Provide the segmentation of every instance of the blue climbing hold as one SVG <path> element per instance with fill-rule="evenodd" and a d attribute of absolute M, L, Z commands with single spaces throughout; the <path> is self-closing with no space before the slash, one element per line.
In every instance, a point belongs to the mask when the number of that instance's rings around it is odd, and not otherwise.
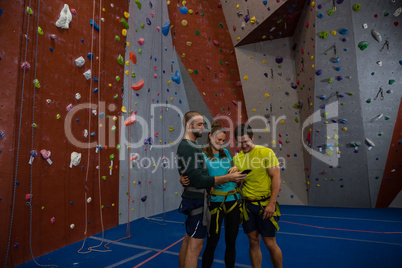
<path fill-rule="evenodd" d="M 3 9 L 0 9 L 0 17 L 2 15 L 3 11 Z"/>
<path fill-rule="evenodd" d="M 180 105 L 182 102 L 182 100 L 180 98 L 179 101 Z"/>
<path fill-rule="evenodd" d="M 343 77 L 342 76 L 338 76 L 336 79 L 339 81 L 342 81 L 343 79 Z"/>
<path fill-rule="evenodd" d="M 317 17 L 321 19 L 322 17 L 323 19 L 323 14 L 321 13 L 319 13 Z"/>
<path fill-rule="evenodd" d="M 340 61 L 340 57 L 337 57 L 333 59 L 332 62 L 334 63 L 338 63 Z"/>
<path fill-rule="evenodd" d="M 170 20 L 168 20 L 163 24 L 162 28 L 162 32 L 164 36 L 167 36 L 169 32 L 170 28 Z"/>
<path fill-rule="evenodd" d="M 99 116 L 100 120 L 101 119 L 105 116 L 105 113 L 100 113 Z"/>
<path fill-rule="evenodd" d="M 180 72 L 177 70 L 176 69 L 175 76 L 172 77 L 172 79 L 175 83 L 180 84 L 181 82 Z"/>
<path fill-rule="evenodd" d="M 80 118 L 79 120 L 77 117 L 76 122 L 80 122 Z"/>
<path fill-rule="evenodd" d="M 316 71 L 316 75 L 320 76 L 322 74 L 322 70 L 320 69 Z"/>
<path fill-rule="evenodd" d="M 402 60 L 401 61 L 400 59 L 399 64 L 402 65 Z"/>
<path fill-rule="evenodd" d="M 96 82 L 100 81 L 98 79 L 94 77 L 93 81 L 94 80 Z"/>
<path fill-rule="evenodd" d="M 96 88 L 92 91 L 95 93 L 98 93 L 98 88 Z"/>
<path fill-rule="evenodd" d="M 186 15 L 188 12 L 188 8 L 186 7 L 180 7 L 179 10 L 181 14 Z"/>
<path fill-rule="evenodd" d="M 321 101 L 322 100 L 325 100 L 326 99 L 325 95 L 324 95 L 320 96 Z"/>
<path fill-rule="evenodd" d="M 342 35 L 346 35 L 348 33 L 348 29 L 344 28 L 343 27 L 340 31 L 339 29 L 339 33 Z"/>
<path fill-rule="evenodd" d="M 52 53 L 54 49 L 51 47 L 49 47 L 49 49 Z"/>
<path fill-rule="evenodd" d="M 4 132 L 0 132 L 0 139 L 4 137 L 5 135 L 5 133 Z"/>
<path fill-rule="evenodd" d="M 97 134 L 94 132 L 89 135 L 92 137 L 93 137 Z"/>
<path fill-rule="evenodd" d="M 82 40 L 80 41 L 84 43 L 84 39 L 80 39 Z"/>
<path fill-rule="evenodd" d="M 342 42 L 346 42 L 347 40 L 348 39 L 344 38 L 343 37 Z"/>
<path fill-rule="evenodd" d="M 95 30 L 99 32 L 99 28 L 100 29 L 96 22 L 91 19 L 90 21 L 90 25 L 93 27 L 94 27 Z"/>
<path fill-rule="evenodd" d="M 151 21 L 147 16 L 146 18 L 146 23 L 149 25 L 151 25 Z"/>
<path fill-rule="evenodd" d="M 93 53 L 88 53 L 87 56 L 89 60 L 92 60 L 93 58 Z"/>
<path fill-rule="evenodd" d="M 263 3 L 265 5 L 267 5 L 267 0 L 264 0 Z"/>
<path fill-rule="evenodd" d="M 336 71 L 340 71 L 341 69 L 341 67 L 336 67 L 336 69 L 335 67 Z"/>

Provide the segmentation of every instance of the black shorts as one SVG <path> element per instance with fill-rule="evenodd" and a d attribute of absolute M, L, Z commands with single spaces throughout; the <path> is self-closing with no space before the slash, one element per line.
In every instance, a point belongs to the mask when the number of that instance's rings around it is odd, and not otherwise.
<path fill-rule="evenodd" d="M 182 203 L 182 213 L 188 215 L 186 221 L 185 220 L 186 229 L 186 233 L 191 237 L 200 239 L 204 239 L 207 235 L 207 226 L 203 226 L 203 217 L 204 213 L 200 213 L 196 215 L 190 216 L 190 212 L 198 208 L 203 207 L 204 203 L 204 199 L 199 199 L 183 198 Z"/>
<path fill-rule="evenodd" d="M 243 222 L 242 227 L 243 225 L 244 232 L 247 234 L 257 230 L 259 234 L 260 234 L 264 237 L 275 237 L 276 232 L 276 228 L 270 220 L 269 218 L 264 220 L 263 219 L 263 213 L 259 214 L 261 208 L 259 205 L 255 205 L 250 202 L 246 203 L 247 212 L 249 219 L 249 220 Z"/>

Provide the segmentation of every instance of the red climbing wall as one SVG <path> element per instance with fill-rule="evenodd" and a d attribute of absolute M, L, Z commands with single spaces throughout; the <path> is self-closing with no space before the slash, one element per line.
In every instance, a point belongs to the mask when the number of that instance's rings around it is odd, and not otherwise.
<path fill-rule="evenodd" d="M 69 8 L 77 10 L 68 29 L 57 28 L 55 24 L 65 3 L 61 1 L 30 1 L 33 14 L 29 16 L 29 28 L 27 34 L 28 16 L 24 4 L 20 1 L 5 0 L 0 3 L 0 9 L 4 10 L 0 18 L 0 31 L 3 35 L 0 39 L 0 115 L 0 131 L 6 135 L 0 141 L 0 216 L 0 260 L 3 267 L 8 246 L 7 267 L 15 266 L 31 259 L 30 247 L 36 257 L 83 239 L 86 225 L 88 237 L 102 230 L 100 213 L 102 205 L 103 226 L 106 230 L 118 224 L 118 170 L 116 164 L 112 167 L 113 175 L 109 175 L 110 155 L 115 154 L 114 164 L 118 163 L 118 151 L 109 144 L 118 142 L 119 119 L 115 121 L 111 118 L 119 115 L 121 104 L 121 90 L 123 83 L 124 68 L 116 62 L 120 53 L 124 56 L 124 38 L 121 31 L 123 27 L 116 18 L 123 17 L 123 12 L 128 10 L 128 1 L 111 6 L 111 1 L 102 1 L 105 11 L 100 11 L 99 3 L 95 5 L 95 20 L 100 26 L 101 32 L 93 31 L 93 44 L 91 44 L 92 28 L 89 23 L 93 16 L 93 1 L 68 1 Z M 81 142 L 91 141 L 104 147 L 97 155 L 94 148 L 86 149 L 73 144 L 66 134 L 70 129 L 75 138 Z M 96 116 L 88 109 L 81 109 L 69 119 L 73 111 L 68 112 L 65 107 L 71 103 L 75 108 L 84 103 L 100 104 Z M 92 76 L 100 81 L 86 80 L 82 73 L 91 68 L 91 62 L 86 56 L 91 52 L 95 55 L 92 64 Z M 70 168 L 70 154 L 75 151 L 82 154 L 80 165 Z M 29 193 L 32 181 L 32 226 L 30 222 L 30 207 L 26 205 L 25 195 Z M 51 151 L 52 166 L 39 155 L 41 148 Z M 31 167 L 28 163 L 31 147 L 39 153 Z M 83 67 L 76 67 L 74 60 L 81 56 L 87 61 Z M 41 86 L 35 90 L 35 106 L 33 106 L 35 72 Z M 26 60 L 32 67 L 24 73 L 20 66 Z M 84 138 L 84 129 L 88 129 L 89 134 L 95 132 L 95 137 Z M 37 24 L 45 34 L 37 36 Z M 22 112 L 21 131 L 19 132 L 20 109 Z M 13 217 L 10 242 L 9 237 L 12 211 Z M 36 124 L 32 141 L 32 121 Z M 75 93 L 81 93 L 81 100 L 76 100 Z M 26 33 L 30 41 L 25 49 Z M 114 132 L 110 130 L 114 123 L 118 129 Z M 13 204 L 14 182 L 15 177 L 15 201 Z M 115 38 L 116 34 L 122 38 L 119 43 Z M 54 34 L 57 38 L 53 41 L 49 34 Z M 85 203 L 88 197 L 92 198 L 91 203 Z M 64 125 L 71 121 L 71 128 Z M 105 22 L 101 22 L 99 13 L 103 17 Z M 102 120 L 100 115 L 103 111 L 105 115 Z M 99 195 L 99 181 L 102 190 Z M 98 88 L 98 93 L 94 93 L 94 88 Z M 32 232 L 32 237 L 30 242 L 30 228 Z M 121 80 L 117 81 L 116 76 L 120 76 Z M 37 58 L 36 71 L 35 66 L 36 54 Z M 55 222 L 50 222 L 54 216 Z M 16 177 L 15 170 L 19 171 Z M 75 227 L 69 228 L 72 223 Z"/>
<path fill-rule="evenodd" d="M 396 121 L 387 160 L 381 185 L 377 200 L 376 207 L 381 208 L 388 207 L 399 193 L 402 189 L 402 124 L 402 100 L 399 108 L 398 117 Z"/>
<path fill-rule="evenodd" d="M 247 116 L 234 48 L 231 39 L 225 19 L 222 8 L 218 6 L 219 1 L 203 1 L 191 0 L 186 3 L 189 13 L 184 15 L 180 12 L 176 3 L 172 1 L 168 6 L 169 16 L 171 22 L 172 28 L 173 43 L 178 54 L 184 65 L 189 71 L 191 77 L 195 85 L 198 89 L 212 116 L 221 115 L 228 116 L 232 121 L 235 128 L 237 124 L 243 123 L 247 121 Z M 224 127 L 229 127 L 229 123 L 226 121 L 219 120 Z M 183 20 L 187 20 L 187 26 L 182 25 Z M 240 115 L 237 111 L 240 106 Z M 186 96 L 191 99 L 194 96 Z M 191 41 L 191 45 L 187 44 Z"/>

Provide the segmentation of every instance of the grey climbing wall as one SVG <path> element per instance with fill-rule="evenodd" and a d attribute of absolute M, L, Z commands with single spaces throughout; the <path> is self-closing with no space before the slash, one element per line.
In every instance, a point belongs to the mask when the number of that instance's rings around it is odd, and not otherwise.
<path fill-rule="evenodd" d="M 402 94 L 401 90 L 402 80 L 401 82 L 402 66 L 399 62 L 402 58 L 402 50 L 400 49 L 402 41 L 402 25 L 399 25 L 402 19 L 402 15 L 396 17 L 392 14 L 400 7 L 402 7 L 402 1 L 386 1 L 373 0 L 361 2 L 362 6 L 358 12 L 353 11 L 352 14 L 354 33 L 354 37 L 356 42 L 356 58 L 358 69 L 358 75 L 363 124 L 365 136 L 361 138 L 363 149 L 367 151 L 367 166 L 371 197 L 371 207 L 375 206 L 386 164 L 395 123 Z M 357 48 L 357 44 L 362 41 L 369 41 L 369 46 L 363 51 Z M 381 34 L 381 41 L 376 41 L 372 34 L 372 29 Z M 364 142 L 366 137 L 376 145 L 372 149 Z M 380 119 L 372 122 L 372 119 L 379 115 L 384 115 Z M 399 165 L 400 159 L 394 159 L 394 164 Z M 348 8 L 351 9 L 354 2 L 353 0 Z M 383 93 L 377 96 L 381 88 Z M 367 23 L 367 28 L 362 27 Z M 389 45 L 384 45 L 387 40 Z"/>
<path fill-rule="evenodd" d="M 301 132 L 299 117 L 298 99 L 297 92 L 291 85 L 296 83 L 292 46 L 292 38 L 275 40 L 236 47 L 236 55 L 242 82 L 249 122 L 255 131 L 254 143 L 272 148 L 281 164 L 281 189 L 278 202 L 282 204 L 307 205 L 307 193 L 305 187 L 305 177 L 303 173 L 304 166 L 302 146 L 300 142 Z"/>
<path fill-rule="evenodd" d="M 349 1 L 345 1 L 341 4 L 337 4 L 336 11 L 331 15 L 327 14 L 333 9 L 332 2 L 324 2 L 319 6 L 314 7 L 317 17 L 323 17 L 316 20 L 316 58 L 315 95 L 314 110 L 316 114 L 313 132 L 313 150 L 322 150 L 322 154 L 312 158 L 311 174 L 310 205 L 323 206 L 362 207 L 370 207 L 370 196 L 369 192 L 366 166 L 367 160 L 367 152 L 363 143 L 360 148 L 350 144 L 361 141 L 364 136 L 360 98 L 359 83 L 357 75 L 358 66 L 355 57 L 356 49 L 353 31 L 352 10 Z M 319 34 L 326 30 L 328 34 L 325 39 L 319 38 Z M 339 30 L 346 27 L 349 32 L 345 35 L 341 35 Z M 322 75 L 317 71 L 322 70 Z"/>
<path fill-rule="evenodd" d="M 130 28 L 127 39 L 130 43 L 126 50 L 126 61 L 129 61 L 129 65 L 124 67 L 130 72 L 125 77 L 124 99 L 123 104 L 127 110 L 123 121 L 130 115 L 130 110 L 136 110 L 136 122 L 129 126 L 125 127 L 123 122 L 122 141 L 122 147 L 120 151 L 120 171 L 119 222 L 122 223 L 142 217 L 147 217 L 177 208 L 181 200 L 181 187 L 175 161 L 176 149 L 183 135 L 182 120 L 182 115 L 189 110 L 182 79 L 179 84 L 173 81 L 176 71 L 181 73 L 176 53 L 173 48 L 170 33 L 166 37 L 162 33 L 162 26 L 169 18 L 165 1 L 152 1 L 153 5 L 144 2 L 141 9 L 132 1 L 130 5 L 130 16 L 129 20 Z M 139 91 L 134 91 L 131 86 L 144 79 L 144 85 Z M 129 60 L 129 51 L 136 54 L 137 60 L 136 64 Z M 137 41 L 142 37 L 145 43 L 141 46 Z M 124 140 L 131 141 L 131 146 L 123 144 Z M 134 160 L 130 161 L 137 153 L 138 157 Z M 136 74 L 132 78 L 132 72 Z"/>

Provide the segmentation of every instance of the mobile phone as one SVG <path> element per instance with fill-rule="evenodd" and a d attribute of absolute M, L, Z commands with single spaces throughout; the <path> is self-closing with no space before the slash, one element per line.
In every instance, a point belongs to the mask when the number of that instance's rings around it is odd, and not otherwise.
<path fill-rule="evenodd" d="M 243 171 L 242 170 L 241 174 L 247 174 L 251 172 L 253 170 L 249 169 L 247 169 Z"/>

